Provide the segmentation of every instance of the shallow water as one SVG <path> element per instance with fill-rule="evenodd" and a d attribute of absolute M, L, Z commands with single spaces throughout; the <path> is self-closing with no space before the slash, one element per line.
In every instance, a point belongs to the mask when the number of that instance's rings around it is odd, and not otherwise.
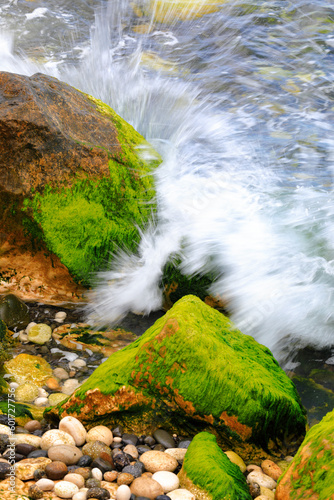
<path fill-rule="evenodd" d="M 224 1 L 215 12 L 194 18 L 179 19 L 180 11 L 174 10 L 162 23 L 153 19 L 161 3 L 143 2 L 134 5 L 125 0 L 109 1 L 100 0 L 72 1 L 5 1 L 0 8 L 0 70 L 29 74 L 41 71 L 57 77 L 107 102 L 146 137 L 160 152 L 164 161 L 156 173 L 158 213 L 142 240 L 138 255 L 120 254 L 111 272 L 100 274 L 90 312 L 104 322 L 114 321 L 129 310 L 148 312 L 160 307 L 162 298 L 159 282 L 164 264 L 173 255 L 180 254 L 182 271 L 191 274 L 212 271 L 218 276 L 211 291 L 227 298 L 233 319 L 242 330 L 269 346 L 282 361 L 297 348 L 309 345 L 324 349 L 334 345 L 334 277 L 333 134 L 334 15 L 330 1 Z M 198 12 L 204 3 L 196 1 L 192 12 Z"/>

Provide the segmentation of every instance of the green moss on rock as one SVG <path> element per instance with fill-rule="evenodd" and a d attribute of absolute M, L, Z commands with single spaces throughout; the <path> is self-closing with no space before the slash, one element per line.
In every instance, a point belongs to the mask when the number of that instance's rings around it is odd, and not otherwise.
<path fill-rule="evenodd" d="M 180 300 L 141 337 L 130 345 L 110 356 L 69 399 L 62 408 L 69 414 L 73 405 L 85 402 L 78 416 L 88 427 L 103 422 L 109 425 L 120 423 L 126 427 L 144 433 L 151 431 L 160 424 L 174 431 L 195 434 L 201 429 L 208 430 L 216 435 L 220 444 L 224 443 L 245 457 L 254 452 L 254 447 L 274 453 L 274 444 L 278 447 L 284 436 L 289 434 L 304 435 L 306 420 L 296 389 L 267 348 L 259 344 L 251 337 L 244 335 L 224 316 L 193 296 L 187 296 Z"/>
<path fill-rule="evenodd" d="M 198 498 L 204 498 L 208 500 L 251 500 L 249 489 L 244 476 L 241 472 L 239 467 L 230 461 L 224 452 L 218 447 L 215 436 L 206 432 L 202 432 L 195 436 L 188 449 L 179 476 L 181 486 L 191 491 Z"/>
<path fill-rule="evenodd" d="M 312 427 L 307 433 L 305 438 L 289 468 L 280 480 L 276 492 L 276 500 L 301 500 L 307 498 L 321 500 L 334 500 L 334 410 L 323 418 L 320 423 Z"/>

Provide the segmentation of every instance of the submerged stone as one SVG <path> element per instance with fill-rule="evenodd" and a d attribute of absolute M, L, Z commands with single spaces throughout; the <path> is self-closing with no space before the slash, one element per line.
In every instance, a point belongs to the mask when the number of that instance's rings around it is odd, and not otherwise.
<path fill-rule="evenodd" d="M 319 424 L 313 426 L 307 433 L 304 440 L 289 467 L 285 473 L 280 479 L 276 491 L 276 500 L 283 500 L 313 499 L 322 500 L 334 500 L 334 409 L 324 417 Z"/>
<path fill-rule="evenodd" d="M 47 361 L 40 357 L 22 353 L 9 361 L 4 363 L 5 369 L 13 378 L 15 382 L 21 384 L 25 382 L 32 382 L 41 388 L 52 375 L 52 371 L 51 367 Z"/>
<path fill-rule="evenodd" d="M 294 385 L 281 368 L 268 349 L 237 330 L 230 320 L 192 295 L 182 299 L 135 342 L 114 354 L 94 371 L 88 379 L 66 402 L 47 413 L 56 416 L 73 415 L 90 428 L 98 423 L 110 426 L 121 424 L 125 431 L 148 435 L 162 425 L 168 432 L 176 432 L 182 435 L 194 435 L 202 428 L 216 434 L 219 443 L 236 452 L 244 459 L 256 455 L 266 458 L 268 453 L 280 453 L 280 443 L 284 436 L 296 435 L 300 439 L 305 435 L 306 416 Z"/>
<path fill-rule="evenodd" d="M 26 326 L 30 321 L 29 311 L 29 307 L 21 300 L 17 296 L 13 294 L 7 294 L 0 298 L 0 318 L 7 324 L 8 328 L 13 328 L 17 327 L 22 328 Z"/>
<path fill-rule="evenodd" d="M 180 481 L 180 487 L 188 490 L 194 494 L 196 498 L 201 498 L 204 500 L 220 500 L 224 498 L 231 500 L 251 500 L 251 498 L 246 480 L 238 466 L 230 461 L 224 452 L 218 447 L 215 436 L 206 432 L 203 432 L 196 435 L 189 447 L 183 463 L 182 468 L 178 476 Z"/>

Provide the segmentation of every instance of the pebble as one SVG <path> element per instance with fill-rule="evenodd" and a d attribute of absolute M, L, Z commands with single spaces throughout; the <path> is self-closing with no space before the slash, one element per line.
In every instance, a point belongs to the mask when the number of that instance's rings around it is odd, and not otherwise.
<path fill-rule="evenodd" d="M 188 490 L 184 489 L 176 489 L 168 494 L 171 500 L 195 500 L 195 496 Z"/>
<path fill-rule="evenodd" d="M 225 452 L 225 453 L 231 462 L 238 466 L 240 469 L 243 474 L 246 470 L 246 465 L 243 460 L 239 455 L 234 452 L 230 450 L 229 450 Z"/>
<path fill-rule="evenodd" d="M 65 499 L 70 499 L 74 496 L 73 495 L 79 492 L 79 488 L 73 483 L 68 481 L 61 481 L 57 483 L 56 482 L 54 489 L 54 491 L 60 498 Z"/>
<path fill-rule="evenodd" d="M 43 498 L 43 491 L 35 484 L 29 486 L 28 493 L 29 497 L 33 500 L 37 500 Z"/>
<path fill-rule="evenodd" d="M 116 480 L 118 476 L 118 472 L 116 471 L 108 471 L 104 473 L 103 478 L 105 481 L 112 482 Z"/>
<path fill-rule="evenodd" d="M 29 334 L 30 329 L 34 326 L 38 324 L 35 322 L 30 322 L 25 329 L 25 333 L 28 334 Z"/>
<path fill-rule="evenodd" d="M 66 416 L 60 421 L 59 426 L 59 430 L 66 432 L 72 436 L 75 442 L 76 446 L 81 446 L 86 442 L 87 432 L 83 425 L 79 420 L 74 417 L 70 416 Z"/>
<path fill-rule="evenodd" d="M 71 395 L 80 385 L 79 381 L 76 379 L 72 378 L 65 381 L 61 389 L 61 392 L 67 395 Z"/>
<path fill-rule="evenodd" d="M 57 391 L 61 390 L 58 380 L 54 377 L 50 377 L 46 382 L 46 385 L 50 390 Z"/>
<path fill-rule="evenodd" d="M 59 323 L 63 323 L 67 316 L 67 313 L 63 311 L 60 311 L 56 313 L 54 317 L 54 320 Z"/>
<path fill-rule="evenodd" d="M 29 444 L 25 443 L 20 443 L 15 446 L 15 451 L 20 454 L 27 456 L 33 451 L 37 450 L 36 449 L 35 447 Z"/>
<path fill-rule="evenodd" d="M 91 464 L 93 459 L 92 458 L 91 456 L 87 455 L 84 454 L 79 460 L 77 464 L 79 468 L 80 467 L 87 467 Z"/>
<path fill-rule="evenodd" d="M 98 468 L 95 467 L 91 470 L 91 474 L 93 478 L 98 480 L 101 481 L 103 477 L 102 471 Z"/>
<path fill-rule="evenodd" d="M 75 369 L 81 368 L 86 366 L 86 361 L 80 358 L 78 358 L 73 361 L 69 363 L 69 367 L 72 369 L 73 368 L 77 368 Z"/>
<path fill-rule="evenodd" d="M 28 339 L 28 335 L 22 331 L 20 331 L 19 334 L 19 340 L 23 343 L 30 341 Z"/>
<path fill-rule="evenodd" d="M 102 482 L 94 478 L 89 478 L 86 482 L 85 484 L 87 488 L 91 488 L 89 489 L 96 487 L 100 487 L 101 483 Z"/>
<path fill-rule="evenodd" d="M 94 488 L 92 488 L 87 491 L 87 499 L 106 500 L 110 498 L 110 493 L 107 489 L 96 487 Z"/>
<path fill-rule="evenodd" d="M 118 476 L 117 479 L 117 483 L 119 486 L 122 485 L 130 485 L 134 480 L 135 479 L 133 475 L 128 473 L 121 472 Z"/>
<path fill-rule="evenodd" d="M 137 459 L 139 455 L 137 448 L 133 445 L 129 444 L 124 447 L 123 452 L 131 456 L 132 458 Z"/>
<path fill-rule="evenodd" d="M 160 484 L 163 489 L 164 493 L 167 493 L 176 489 L 178 489 L 180 484 L 179 479 L 175 473 L 164 471 L 160 471 L 153 474 L 152 479 L 156 481 Z"/>
<path fill-rule="evenodd" d="M 54 480 L 58 480 L 63 479 L 63 477 L 67 474 L 68 470 L 67 465 L 62 462 L 58 461 L 54 461 L 46 466 L 45 471 L 48 479 Z"/>
<path fill-rule="evenodd" d="M 54 376 L 60 380 L 67 380 L 69 377 L 69 375 L 65 369 L 60 367 L 58 367 L 53 370 L 53 372 Z"/>
<path fill-rule="evenodd" d="M 2 480 L 6 478 L 9 473 L 11 469 L 11 467 L 9 463 L 7 462 L 1 462 L 0 465 L 0 479 Z"/>
<path fill-rule="evenodd" d="M 35 399 L 33 403 L 35 405 L 39 407 L 47 406 L 48 404 L 48 398 L 46 397 L 39 397 Z"/>
<path fill-rule="evenodd" d="M 261 473 L 262 472 L 263 472 L 260 466 L 258 466 L 254 464 L 249 464 L 248 466 L 247 464 L 246 470 L 249 472 L 256 471 Z"/>
<path fill-rule="evenodd" d="M 51 459 L 44 457 L 37 458 L 28 458 L 22 460 L 16 464 L 16 472 L 15 474 L 17 478 L 23 481 L 34 479 L 34 472 L 39 469 L 46 469 L 47 465 L 51 464 Z"/>
<path fill-rule="evenodd" d="M 278 480 L 278 479 L 282 474 L 282 470 L 277 464 L 272 461 L 268 459 L 266 459 L 261 463 L 261 467 L 263 471 L 263 473 L 267 475 L 276 481 Z"/>
<path fill-rule="evenodd" d="M 29 453 L 27 458 L 34 458 L 43 457 L 47 457 L 47 450 L 44 450 L 38 449 L 34 451 L 33 451 L 30 453 Z"/>
<path fill-rule="evenodd" d="M 104 473 L 108 471 L 110 471 L 114 469 L 114 464 L 109 462 L 110 461 L 105 460 L 100 457 L 98 457 L 93 461 L 91 465 L 93 468 L 97 468 L 99 469 Z"/>
<path fill-rule="evenodd" d="M 74 473 L 79 474 L 86 480 L 91 477 L 91 469 L 88 467 L 78 467 L 73 470 Z"/>
<path fill-rule="evenodd" d="M 144 496 L 152 500 L 154 500 L 158 495 L 162 495 L 164 493 L 162 488 L 160 484 L 156 481 L 148 477 L 142 476 L 135 479 L 132 483 L 130 487 L 131 493 L 138 497 L 140 496 Z"/>
<path fill-rule="evenodd" d="M 260 490 L 261 495 L 267 496 L 270 500 L 275 500 L 275 492 L 270 489 L 262 486 L 261 485 Z"/>
<path fill-rule="evenodd" d="M 138 438 L 136 435 L 132 434 L 124 433 L 122 436 L 122 442 L 127 445 L 130 444 L 136 446 L 138 443 Z"/>
<path fill-rule="evenodd" d="M 165 453 L 171 456 L 177 460 L 178 462 L 178 463 L 182 464 L 184 460 L 187 450 L 186 448 L 169 448 L 165 450 Z"/>
<path fill-rule="evenodd" d="M 110 446 L 113 441 L 113 436 L 112 431 L 105 426 L 101 425 L 93 427 L 89 430 L 86 437 L 86 441 L 89 442 L 95 441 L 99 441 L 107 445 L 108 446 Z"/>
<path fill-rule="evenodd" d="M 157 443 L 161 444 L 166 448 L 175 448 L 175 443 L 173 437 L 166 431 L 162 429 L 158 429 L 153 433 L 153 437 L 157 442 Z"/>
<path fill-rule="evenodd" d="M 122 443 L 122 438 L 120 437 L 114 436 L 113 439 L 113 443 Z"/>
<path fill-rule="evenodd" d="M 42 345 L 46 343 L 50 340 L 52 335 L 52 331 L 50 326 L 46 324 L 40 323 L 41 324 L 36 324 L 30 327 L 28 333 L 27 331 L 28 339 L 29 341 L 34 343 L 37 344 Z"/>
<path fill-rule="evenodd" d="M 55 483 L 51 479 L 43 478 L 41 479 L 40 479 L 36 482 L 36 486 L 37 486 L 43 491 L 51 491 L 54 487 Z"/>
<path fill-rule="evenodd" d="M 16 401 L 21 402 L 32 403 L 38 396 L 38 388 L 36 384 L 29 382 L 23 382 L 25 383 L 19 385 L 15 392 L 15 397 Z"/>
<path fill-rule="evenodd" d="M 130 500 L 131 494 L 131 492 L 130 487 L 124 484 L 120 486 L 119 487 L 116 492 L 116 500 Z"/>
<path fill-rule="evenodd" d="M 65 394 L 57 392 L 58 393 L 53 393 L 49 395 L 49 402 L 50 406 L 54 406 L 65 400 L 68 396 Z"/>
<path fill-rule="evenodd" d="M 31 420 L 25 424 L 24 429 L 25 429 L 29 432 L 33 432 L 42 428 L 41 424 L 39 421 L 35 420 Z"/>
<path fill-rule="evenodd" d="M 191 442 L 191 440 L 183 440 L 178 444 L 178 448 L 186 448 L 186 450 L 189 446 Z"/>
<path fill-rule="evenodd" d="M 152 450 L 153 451 L 148 451 L 142 455 L 141 454 L 140 460 L 144 465 L 146 470 L 153 473 L 160 471 L 166 471 L 173 472 L 178 466 L 177 460 L 173 457 L 165 453 L 160 451 L 156 451 Z"/>
<path fill-rule="evenodd" d="M 86 491 L 80 491 L 76 493 L 75 493 L 73 497 L 72 496 L 72 500 L 86 500 L 87 496 L 87 495 Z"/>
<path fill-rule="evenodd" d="M 128 473 L 132 475 L 136 478 L 141 476 L 145 469 L 145 467 L 143 463 L 139 461 L 134 464 L 135 465 L 130 465 L 123 468 L 122 471 L 124 473 Z"/>
<path fill-rule="evenodd" d="M 38 387 L 38 396 L 41 397 L 48 397 L 49 395 L 49 394 L 46 390 L 41 387 Z"/>
<path fill-rule="evenodd" d="M 69 473 L 64 476 L 63 480 L 71 482 L 77 485 L 79 489 L 84 487 L 85 485 L 85 480 L 83 476 L 79 474 L 75 473 Z"/>
<path fill-rule="evenodd" d="M 71 435 L 66 432 L 57 429 L 53 429 L 46 432 L 43 436 L 41 440 L 40 447 L 43 449 L 48 450 L 50 447 L 58 445 L 66 445 L 75 446 L 75 441 Z"/>
<path fill-rule="evenodd" d="M 255 471 L 253 471 L 248 474 L 247 478 L 247 482 L 252 483 L 257 483 L 260 487 L 263 486 L 272 490 L 272 489 L 276 488 L 276 482 L 272 478 L 261 472 Z"/>
<path fill-rule="evenodd" d="M 48 450 L 48 457 L 55 461 L 60 461 L 68 465 L 73 465 L 77 464 L 79 460 L 82 456 L 81 450 L 75 446 L 69 445 L 57 445 L 51 446 Z"/>

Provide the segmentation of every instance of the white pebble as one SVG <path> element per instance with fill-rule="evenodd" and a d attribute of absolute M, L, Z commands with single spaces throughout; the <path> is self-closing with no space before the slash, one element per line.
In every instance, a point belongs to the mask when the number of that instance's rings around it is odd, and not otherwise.
<path fill-rule="evenodd" d="M 97 441 L 101 441 L 104 443 L 108 446 L 112 445 L 113 439 L 113 435 L 110 429 L 103 425 L 99 425 L 92 428 L 88 431 L 87 436 L 86 438 L 87 442 L 94 441 L 99 440 Z"/>
<path fill-rule="evenodd" d="M 34 400 L 34 404 L 39 407 L 46 406 L 48 403 L 48 398 L 46 397 L 39 397 Z"/>
<path fill-rule="evenodd" d="M 66 481 L 70 482 L 76 485 L 79 489 L 85 486 L 85 481 L 84 477 L 79 474 L 73 473 L 69 473 L 68 475 L 67 473 L 63 479 L 65 481 Z"/>
<path fill-rule="evenodd" d="M 60 498 L 65 499 L 71 499 L 74 495 L 75 494 L 79 492 L 79 489 L 75 484 L 68 481 L 61 481 L 57 483 L 56 482 L 54 489 L 54 491 Z"/>
<path fill-rule="evenodd" d="M 53 372 L 54 376 L 60 380 L 66 380 L 70 377 L 69 376 L 66 370 L 60 367 L 58 367 L 53 370 Z"/>
<path fill-rule="evenodd" d="M 113 442 L 117 443 L 121 443 L 122 442 L 122 438 L 120 437 L 114 437 L 113 440 Z"/>
<path fill-rule="evenodd" d="M 67 395 L 71 395 L 80 385 L 80 384 L 77 379 L 69 379 L 65 381 L 62 387 L 62 391 L 61 392 Z"/>
<path fill-rule="evenodd" d="M 67 315 L 67 313 L 63 311 L 60 311 L 56 313 L 54 318 L 56 322 L 62 323 L 65 319 Z"/>
<path fill-rule="evenodd" d="M 41 439 L 41 448 L 44 450 L 48 450 L 50 447 L 58 445 L 67 444 L 65 445 L 75 446 L 75 440 L 71 435 L 66 432 L 56 429 L 52 429 L 45 432 Z"/>
<path fill-rule="evenodd" d="M 87 492 L 85 491 L 80 491 L 76 493 L 75 493 L 73 497 L 72 496 L 72 500 L 87 500 Z"/>
<path fill-rule="evenodd" d="M 161 486 L 165 494 L 166 493 L 178 489 L 180 484 L 179 479 L 176 474 L 166 471 L 159 471 L 155 473 L 154 473 L 152 477 L 152 479 L 158 482 Z"/>
<path fill-rule="evenodd" d="M 30 322 L 27 326 L 25 330 L 26 334 L 28 334 L 31 328 L 37 324 L 38 323 L 32 322 Z"/>
<path fill-rule="evenodd" d="M 11 382 L 9 385 L 10 388 L 15 390 L 18 386 L 19 388 L 19 384 L 15 382 Z"/>
<path fill-rule="evenodd" d="M 80 358 L 78 358 L 73 361 L 74 362 L 69 363 L 70 368 L 80 368 L 86 366 L 86 361 Z"/>
<path fill-rule="evenodd" d="M 247 477 L 247 482 L 250 483 L 257 483 L 260 487 L 262 486 L 267 488 L 272 489 L 276 488 L 276 481 L 262 472 L 260 472 L 255 470 L 251 472 L 250 472 Z"/>
<path fill-rule="evenodd" d="M 43 397 L 48 398 L 49 394 L 46 390 L 40 387 L 38 387 L 38 395 L 39 397 Z"/>
<path fill-rule="evenodd" d="M 11 431 L 9 426 L 2 424 L 0 424 L 0 434 L 5 434 L 9 436 L 10 434 L 11 436 Z"/>
<path fill-rule="evenodd" d="M 22 332 L 20 332 L 19 335 L 19 340 L 22 342 L 28 342 L 28 335 Z"/>
<path fill-rule="evenodd" d="M 75 441 L 76 446 L 80 446 L 84 444 L 86 440 L 87 433 L 84 427 L 80 421 L 74 417 L 70 416 L 66 416 L 60 421 L 59 425 L 59 429 L 66 432 L 72 436 Z"/>
<path fill-rule="evenodd" d="M 93 478 L 98 480 L 101 481 L 103 477 L 102 471 L 98 468 L 96 467 L 91 470 L 91 474 Z"/>
<path fill-rule="evenodd" d="M 119 486 L 116 492 L 116 500 L 129 500 L 131 496 L 131 491 L 128 485 L 122 485 L 120 486 Z"/>
<path fill-rule="evenodd" d="M 195 496 L 188 490 L 184 489 L 177 489 L 173 491 L 168 493 L 168 495 L 171 499 L 172 500 L 195 500 Z"/>
<path fill-rule="evenodd" d="M 38 487 L 43 491 L 49 491 L 53 490 L 55 484 L 54 481 L 51 480 L 46 478 L 42 478 L 36 482 L 36 486 Z"/>

